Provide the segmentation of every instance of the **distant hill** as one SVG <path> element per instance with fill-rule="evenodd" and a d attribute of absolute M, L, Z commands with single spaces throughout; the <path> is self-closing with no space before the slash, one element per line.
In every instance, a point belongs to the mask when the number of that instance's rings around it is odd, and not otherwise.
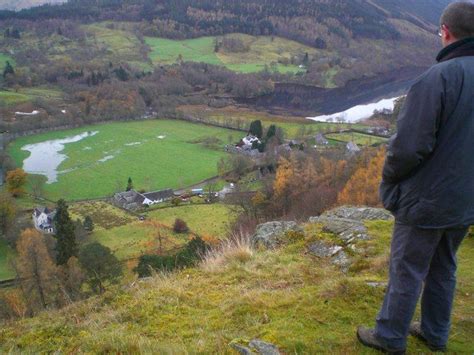
<path fill-rule="evenodd" d="M 24 9 L 30 8 L 46 4 L 60 4 L 65 2 L 68 0 L 0 0 L 0 10 L 9 10 L 18 11 Z"/>

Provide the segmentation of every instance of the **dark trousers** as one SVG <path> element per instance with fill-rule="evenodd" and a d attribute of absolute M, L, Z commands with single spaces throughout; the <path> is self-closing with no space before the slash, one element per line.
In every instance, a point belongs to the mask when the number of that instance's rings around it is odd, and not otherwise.
<path fill-rule="evenodd" d="M 456 282 L 456 253 L 467 232 L 467 227 L 448 229 L 421 229 L 417 227 L 396 223 L 394 229 L 391 247 L 389 282 L 382 308 L 377 318 L 376 335 L 384 345 L 393 348 L 401 349 L 406 347 L 406 340 L 417 303 L 423 288 L 421 303 L 421 320 L 423 334 L 432 345 L 443 346 L 447 343 L 450 326 L 450 319 Z"/>

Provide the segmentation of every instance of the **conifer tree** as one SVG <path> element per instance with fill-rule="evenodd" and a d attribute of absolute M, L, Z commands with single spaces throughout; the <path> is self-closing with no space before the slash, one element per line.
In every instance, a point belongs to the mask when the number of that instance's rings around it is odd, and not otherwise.
<path fill-rule="evenodd" d="M 131 191 L 133 188 L 133 183 L 131 177 L 129 177 L 128 180 L 126 191 Z"/>
<path fill-rule="evenodd" d="M 5 79 L 7 76 L 8 75 L 14 75 L 15 73 L 13 66 L 11 65 L 9 61 L 6 61 L 6 64 L 4 69 L 3 76 Z"/>
<path fill-rule="evenodd" d="M 55 236 L 57 240 L 56 250 L 57 254 L 56 261 L 57 265 L 64 265 L 68 262 L 69 258 L 73 256 L 77 256 L 78 251 L 76 242 L 75 237 L 75 228 L 74 224 L 69 215 L 68 207 L 65 201 L 62 199 L 57 202 L 57 207 L 55 219 L 56 234 Z"/>

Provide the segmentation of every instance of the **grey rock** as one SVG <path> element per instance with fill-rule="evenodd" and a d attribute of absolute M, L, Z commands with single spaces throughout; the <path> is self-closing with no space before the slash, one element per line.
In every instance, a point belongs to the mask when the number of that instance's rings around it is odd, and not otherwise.
<path fill-rule="evenodd" d="M 351 264 L 351 260 L 347 254 L 343 249 L 343 247 L 339 246 L 331 245 L 322 241 L 318 241 L 311 244 L 308 248 L 308 250 L 311 254 L 321 258 L 330 258 L 330 262 L 335 265 L 340 267 L 343 272 L 347 272 L 348 269 Z"/>
<path fill-rule="evenodd" d="M 335 265 L 340 266 L 342 271 L 345 272 L 347 272 L 351 264 L 351 260 L 346 253 L 347 252 L 341 251 L 335 255 L 331 260 L 331 262 Z"/>
<path fill-rule="evenodd" d="M 234 343 L 229 345 L 241 355 L 249 355 L 256 354 L 253 352 L 248 348 L 239 344 Z"/>
<path fill-rule="evenodd" d="M 323 217 L 327 217 L 334 218 L 332 217 L 350 219 L 359 221 L 370 220 L 393 220 L 394 218 L 392 214 L 386 210 L 381 208 L 364 207 L 343 206 L 333 209 L 322 214 Z"/>
<path fill-rule="evenodd" d="M 278 348 L 274 345 L 270 343 L 268 343 L 258 339 L 255 339 L 250 342 L 250 347 L 256 350 L 258 354 L 265 355 L 280 355 L 280 352 Z"/>
<path fill-rule="evenodd" d="M 279 246 L 282 242 L 282 238 L 286 232 L 291 231 L 302 231 L 302 228 L 298 226 L 296 222 L 292 221 L 275 221 L 258 225 L 255 233 L 252 239 L 252 244 L 255 246 L 263 246 L 268 249 L 273 249 Z"/>
<path fill-rule="evenodd" d="M 336 246 L 330 245 L 321 241 L 317 241 L 309 245 L 308 249 L 311 254 L 321 258 L 330 257 L 334 256 L 335 255 L 340 252 L 343 248 L 340 246 Z"/>
<path fill-rule="evenodd" d="M 367 229 L 361 221 L 343 218 L 333 217 L 319 216 L 321 217 L 311 217 L 309 220 L 310 223 L 319 223 L 323 224 L 323 230 L 334 234 L 338 236 L 345 244 L 349 244 L 356 239 L 361 240 L 365 240 L 370 239 L 367 233 Z"/>

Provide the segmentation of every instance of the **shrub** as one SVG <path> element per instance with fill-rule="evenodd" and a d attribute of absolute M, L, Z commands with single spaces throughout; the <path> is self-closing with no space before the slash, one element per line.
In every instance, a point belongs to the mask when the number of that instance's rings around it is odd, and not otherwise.
<path fill-rule="evenodd" d="M 134 270 L 138 275 L 140 277 L 152 276 L 153 271 L 171 271 L 178 269 L 195 265 L 207 251 L 208 247 L 204 241 L 199 237 L 194 237 L 186 246 L 186 247 L 177 253 L 172 255 L 143 255 L 139 258 L 139 262 L 137 266 Z"/>
<path fill-rule="evenodd" d="M 181 219 L 177 218 L 174 223 L 173 230 L 177 233 L 186 233 L 190 230 L 189 229 L 187 225 L 186 222 Z"/>

